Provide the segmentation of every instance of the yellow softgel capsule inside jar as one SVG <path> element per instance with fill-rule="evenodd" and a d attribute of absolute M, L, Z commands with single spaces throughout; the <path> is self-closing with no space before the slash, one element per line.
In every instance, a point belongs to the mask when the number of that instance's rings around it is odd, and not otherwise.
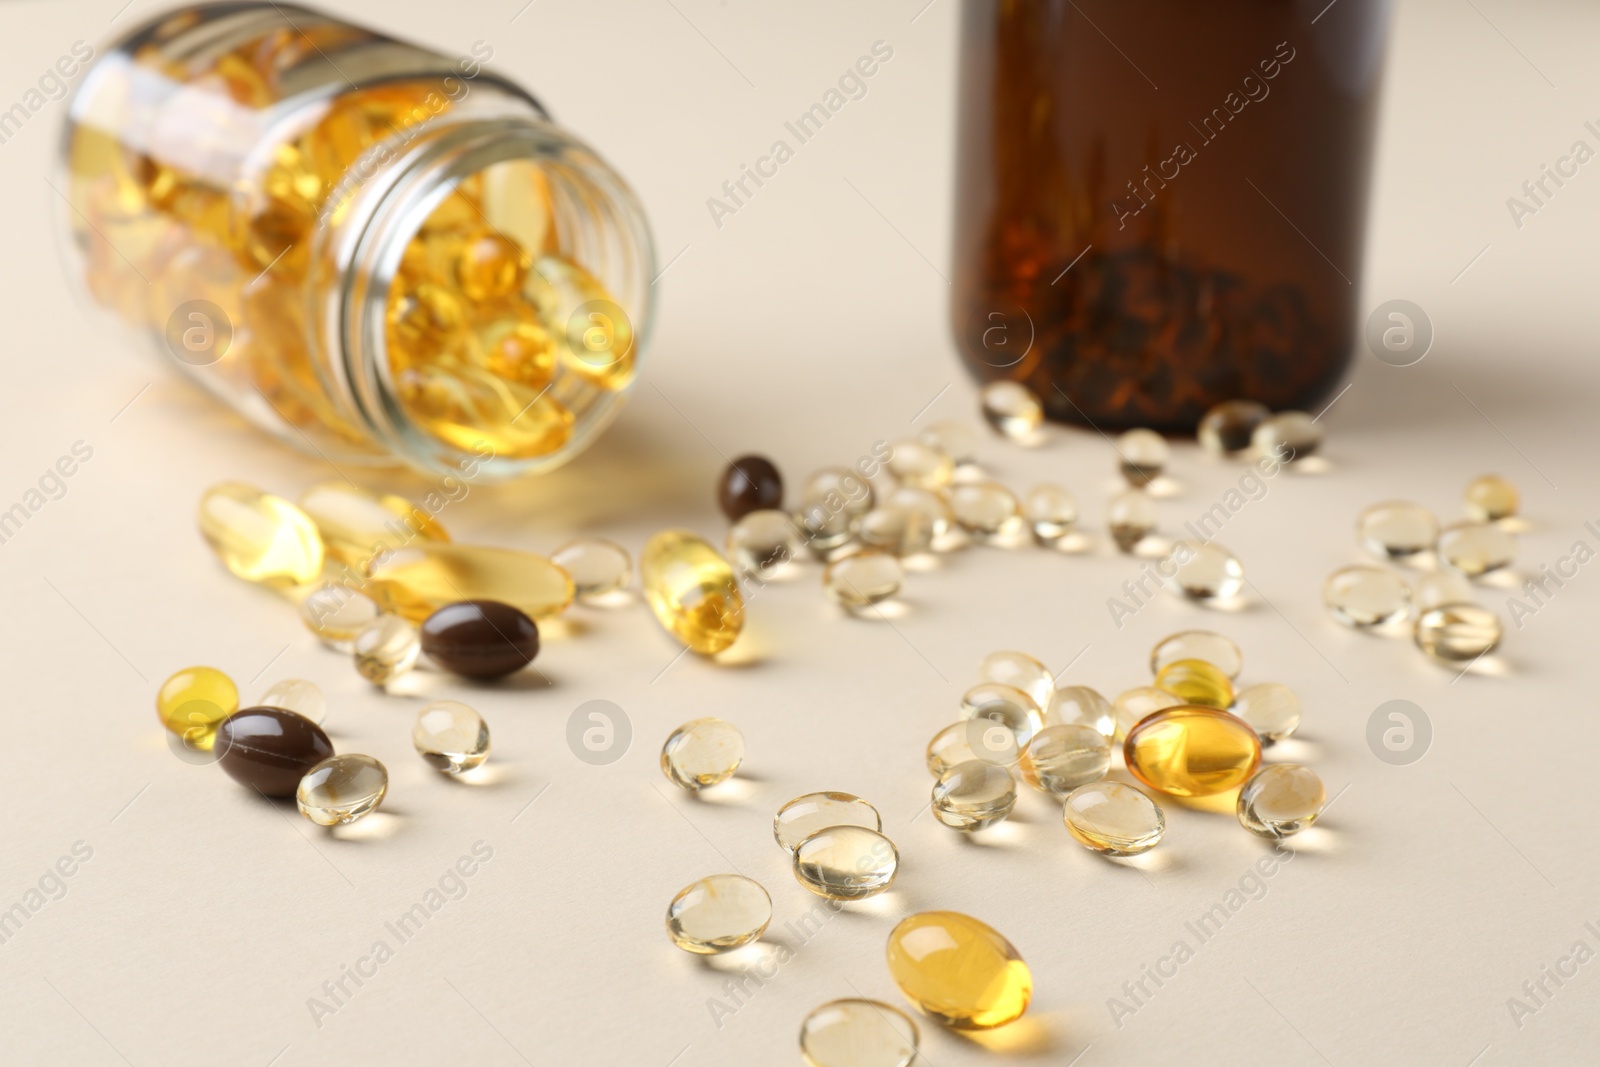
<path fill-rule="evenodd" d="M 1238 718 L 1226 712 L 1206 707 L 1181 705 L 1150 714 L 1131 729 L 1124 743 L 1124 760 L 1129 771 L 1148 787 L 1170 795 L 1195 797 L 1212 795 L 1241 786 L 1256 771 L 1261 759 L 1260 741 L 1254 729 Z"/>
<path fill-rule="evenodd" d="M 1003 1026 L 1021 1017 L 1030 1003 L 1033 983 L 1030 970 L 1010 941 L 986 924 L 965 914 L 948 911 L 931 911 L 912 915 L 898 923 L 888 939 L 887 960 L 891 976 L 907 999 L 923 1013 L 957 1030 L 985 1030 Z"/>
<path fill-rule="evenodd" d="M 641 582 L 647 601 L 660 624 L 691 650 L 707 656 L 732 646 L 743 626 L 743 600 L 730 563 L 702 538 L 685 530 L 668 530 L 655 534 L 646 545 L 640 560 Z"/>

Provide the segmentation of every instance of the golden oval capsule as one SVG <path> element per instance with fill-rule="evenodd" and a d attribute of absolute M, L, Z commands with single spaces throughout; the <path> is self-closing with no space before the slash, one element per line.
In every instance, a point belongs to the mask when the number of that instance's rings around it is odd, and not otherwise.
<path fill-rule="evenodd" d="M 416 541 L 450 541 L 449 536 L 428 511 L 398 495 L 365 492 L 347 484 L 329 483 L 310 488 L 299 497 L 299 506 L 314 522 L 322 536 L 328 555 L 359 570 L 383 552 L 396 550 Z"/>
<path fill-rule="evenodd" d="M 1124 757 L 1128 770 L 1143 783 L 1160 792 L 1180 796 L 1206 796 L 1233 789 L 1249 779 L 1260 763 L 1261 751 L 1258 735 L 1249 725 L 1229 713 L 1206 707 L 1182 705 L 1148 715 L 1130 730 L 1124 743 Z"/>
<path fill-rule="evenodd" d="M 1196 659 L 1187 659 L 1172 662 L 1161 668 L 1155 679 L 1156 688 L 1172 694 L 1187 704 L 1223 709 L 1229 708 L 1234 701 L 1234 690 L 1230 679 L 1222 670 L 1208 662 Z"/>
<path fill-rule="evenodd" d="M 413 544 L 374 562 L 369 569 L 369 579 L 362 590 L 384 609 L 419 624 L 441 607 L 464 600 L 491 600 L 505 603 L 536 619 L 555 615 L 571 604 L 575 587 L 566 572 L 546 558 L 526 551 L 439 542 Z"/>
<path fill-rule="evenodd" d="M 299 586 L 314 580 L 321 572 L 324 560 L 324 544 L 316 526 L 304 512 L 289 501 L 242 483 L 224 483 L 208 488 L 199 505 L 199 526 L 206 541 L 231 573 L 244 580 L 274 586 Z"/>
<path fill-rule="evenodd" d="M 651 537 L 640 559 L 641 584 L 651 609 L 662 626 L 693 651 L 706 655 L 717 653 L 733 645 L 743 626 L 743 600 L 730 563 L 705 540 L 685 530 L 665 530 Z"/>
<path fill-rule="evenodd" d="M 898 923 L 888 939 L 887 960 L 892 979 L 911 1003 L 923 1013 L 957 1030 L 986 1030 L 1012 1023 L 1026 1011 L 1032 996 L 1032 972 L 1009 941 L 987 924 L 964 914 L 947 911 L 931 911 L 912 915 Z"/>

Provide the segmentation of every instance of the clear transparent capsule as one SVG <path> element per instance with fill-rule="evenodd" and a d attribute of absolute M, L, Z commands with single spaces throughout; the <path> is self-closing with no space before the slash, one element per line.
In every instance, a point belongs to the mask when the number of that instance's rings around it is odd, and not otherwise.
<path fill-rule="evenodd" d="M 1025 746 L 1043 726 L 1043 713 L 1038 703 L 1027 693 L 1014 687 L 994 682 L 984 682 L 972 687 L 963 694 L 961 705 L 962 714 L 966 719 L 993 721 L 1013 731 L 1019 745 Z"/>
<path fill-rule="evenodd" d="M 1406 501 L 1388 501 L 1367 507 L 1357 519 L 1358 539 L 1363 548 L 1377 558 L 1404 560 L 1433 549 L 1438 539 L 1439 525 L 1433 513 L 1421 505 Z"/>
<path fill-rule="evenodd" d="M 397 615 L 385 614 L 378 617 L 358 634 L 352 646 L 352 657 L 359 674 L 374 685 L 385 686 L 410 671 L 416 663 L 421 651 L 420 636 L 417 626 Z"/>
<path fill-rule="evenodd" d="M 342 754 L 330 757 L 313 766 L 302 778 L 296 792 L 297 807 L 302 815 L 318 825 L 330 826 L 354 822 L 377 809 L 387 792 L 388 776 L 385 766 L 373 757 L 359 754 Z"/>
<path fill-rule="evenodd" d="M 1008 537 L 1019 531 L 1022 525 L 1021 508 L 1016 496 L 1007 487 L 991 481 L 954 484 L 948 494 L 948 503 L 956 523 L 979 540 L 996 540 Z"/>
<path fill-rule="evenodd" d="M 1130 489 L 1113 496 L 1108 503 L 1108 528 L 1114 542 L 1120 550 L 1126 553 L 1132 552 L 1137 545 L 1156 530 L 1158 522 L 1157 508 L 1154 501 L 1144 490 Z"/>
<path fill-rule="evenodd" d="M 1149 429 L 1137 428 L 1126 431 L 1117 438 L 1114 444 L 1118 458 L 1118 469 L 1130 485 L 1136 488 L 1144 487 L 1161 475 L 1170 459 L 1170 449 L 1164 437 Z"/>
<path fill-rule="evenodd" d="M 839 825 L 821 829 L 802 840 L 793 851 L 792 870 L 800 885 L 816 895 L 835 900 L 859 900 L 874 896 L 889 888 L 898 873 L 899 853 L 892 842 L 880 832 L 865 826 Z"/>
<path fill-rule="evenodd" d="M 459 701 L 445 700 L 429 704 L 420 709 L 413 724 L 412 739 L 416 752 L 431 766 L 447 774 L 459 774 L 481 765 L 489 757 L 491 745 L 489 729 L 482 717 L 475 709 Z"/>
<path fill-rule="evenodd" d="M 1207 451 L 1217 455 L 1226 455 L 1242 452 L 1250 448 L 1256 428 L 1270 415 L 1270 410 L 1259 402 L 1248 400 L 1232 400 L 1219 403 L 1208 409 L 1199 421 L 1196 432 L 1199 443 Z"/>
<path fill-rule="evenodd" d="M 860 612 L 895 596 L 900 592 L 903 580 L 903 571 L 897 557 L 875 549 L 865 549 L 829 563 L 824 570 L 823 585 L 830 598 L 850 611 Z"/>
<path fill-rule="evenodd" d="M 1243 590 L 1245 578 L 1242 564 L 1232 552 L 1214 541 L 1179 540 L 1174 546 L 1168 561 L 1172 576 L 1168 582 L 1169 589 L 1189 600 L 1202 604 L 1219 604 L 1234 600 Z"/>
<path fill-rule="evenodd" d="M 882 822 L 879 812 L 868 802 L 852 794 L 833 791 L 823 791 L 803 795 L 783 804 L 774 817 L 774 835 L 779 845 L 792 854 L 801 842 L 818 831 L 837 826 L 858 826 L 881 832 Z"/>
<path fill-rule="evenodd" d="M 674 944 L 685 951 L 701 955 L 722 954 L 755 942 L 766 930 L 772 918 L 772 902 L 766 890 L 754 880 L 739 874 L 717 874 L 699 880 L 682 889 L 670 902 L 665 925 Z"/>
<path fill-rule="evenodd" d="M 1070 686 L 1057 689 L 1052 693 L 1046 712 L 1045 721 L 1047 726 L 1060 724 L 1089 726 L 1108 738 L 1116 736 L 1116 716 L 1111 702 L 1096 690 L 1083 686 Z"/>
<path fill-rule="evenodd" d="M 326 646 L 341 652 L 350 653 L 357 636 L 381 614 L 381 610 L 376 603 L 361 593 L 338 584 L 325 584 L 313 590 L 300 604 L 300 615 L 306 627 Z"/>
<path fill-rule="evenodd" d="M 1231 680 L 1221 669 L 1203 660 L 1178 660 L 1167 664 L 1160 669 L 1155 678 L 1155 687 L 1176 696 L 1182 703 L 1226 710 L 1234 702 L 1234 690 Z"/>
<path fill-rule="evenodd" d="M 1013 651 L 1001 651 L 988 655 L 980 664 L 980 676 L 983 681 L 996 683 L 1018 689 L 1029 695 L 1041 709 L 1048 706 L 1054 687 L 1054 678 L 1048 668 L 1036 658 L 1025 653 Z"/>
<path fill-rule="evenodd" d="M 1497 523 L 1474 521 L 1449 525 L 1440 531 L 1436 549 L 1441 560 L 1462 573 L 1475 578 L 1510 565 L 1516 557 L 1517 543 L 1515 536 Z"/>
<path fill-rule="evenodd" d="M 1093 727 L 1079 724 L 1047 726 L 1035 736 L 1020 756 L 1019 769 L 1023 780 L 1040 791 L 1062 796 L 1081 786 L 1103 778 L 1111 764 L 1111 749 L 1107 738 Z"/>
<path fill-rule="evenodd" d="M 1139 721 L 1155 712 L 1181 705 L 1183 701 L 1172 694 L 1153 686 L 1131 688 L 1119 694 L 1113 704 L 1116 727 L 1115 738 L 1124 738 Z"/>
<path fill-rule="evenodd" d="M 1265 418 L 1253 431 L 1251 440 L 1252 450 L 1263 457 L 1275 457 L 1279 462 L 1290 463 L 1312 456 L 1321 448 L 1324 438 L 1323 430 L 1311 415 L 1299 411 L 1283 411 Z"/>
<path fill-rule="evenodd" d="M 1241 825 L 1251 832 L 1267 839 L 1278 840 L 1300 832 L 1314 823 L 1326 805 L 1326 790 L 1319 776 L 1309 768 L 1291 763 L 1265 767 L 1243 786 L 1237 799 L 1236 813 Z"/>
<path fill-rule="evenodd" d="M 952 420 L 942 420 L 932 424 L 919 434 L 920 441 L 945 453 L 958 465 L 970 463 L 976 460 L 978 444 L 978 432 L 971 423 Z"/>
<path fill-rule="evenodd" d="M 949 725 L 937 733 L 927 747 L 925 756 L 928 769 L 936 779 L 955 765 L 976 759 L 1004 767 L 1014 766 L 1020 755 L 1020 748 L 1015 734 L 1008 726 L 986 719 L 973 719 Z"/>
<path fill-rule="evenodd" d="M 763 509 L 749 512 L 732 525 L 727 536 L 726 547 L 728 557 L 740 574 L 752 574 L 765 579 L 779 574 L 791 568 L 803 555 L 805 543 L 804 535 L 792 517 L 783 511 Z"/>
<path fill-rule="evenodd" d="M 799 1041 L 806 1067 L 909 1067 L 916 1058 L 919 1046 L 919 1033 L 914 1023 L 904 1012 L 876 1000 L 849 998 L 826 1003 L 812 1011 L 802 1023 Z"/>
<path fill-rule="evenodd" d="M 1149 851 L 1159 843 L 1164 833 L 1165 821 L 1161 810 L 1150 797 L 1136 788 L 1122 783 L 1104 780 L 1080 786 L 1065 798 L 1063 809 L 1064 822 L 1071 836 L 1086 848 L 1109 856 L 1133 856 Z"/>
<path fill-rule="evenodd" d="M 979 760 L 974 760 L 952 766 L 935 783 L 932 793 L 932 812 L 943 825 L 965 832 L 982 830 L 997 824 L 1009 816 L 1017 800 L 1016 783 L 1007 769 Z"/>
<path fill-rule="evenodd" d="M 1516 514 L 1520 505 L 1520 496 L 1514 484 L 1502 477 L 1490 474 L 1476 477 L 1465 487 L 1464 500 L 1468 514 L 1479 521 L 1494 522 Z"/>
<path fill-rule="evenodd" d="M 621 546 L 607 539 L 585 537 L 570 541 L 550 555 L 550 560 L 567 572 L 572 580 L 575 597 L 582 600 L 594 600 L 626 588 L 631 579 L 633 566 L 630 554 Z"/>
<path fill-rule="evenodd" d="M 906 487 L 899 487 L 889 494 L 886 504 L 890 507 L 917 514 L 923 517 L 928 523 L 933 541 L 937 542 L 948 535 L 956 523 L 948 503 L 940 495 L 928 490 Z"/>
<path fill-rule="evenodd" d="M 1289 687 L 1280 683 L 1260 683 L 1245 688 L 1236 695 L 1232 712 L 1258 733 L 1263 743 L 1273 743 L 1289 737 L 1299 725 L 1301 718 L 1300 700 Z"/>
<path fill-rule="evenodd" d="M 295 712 L 314 723 L 321 724 L 326 717 L 326 701 L 323 692 L 316 684 L 307 680 L 291 678 L 278 681 L 267 689 L 256 702 L 256 706 L 273 707 Z"/>
<path fill-rule="evenodd" d="M 850 540 L 859 521 L 875 505 L 875 493 L 870 483 L 853 470 L 842 468 L 825 468 L 812 473 L 802 486 L 799 520 L 808 542 L 815 551 L 826 552 Z"/>
<path fill-rule="evenodd" d="M 1242 653 L 1237 644 L 1222 634 L 1207 630 L 1185 630 L 1170 635 L 1153 646 L 1150 656 L 1150 667 L 1152 675 L 1158 674 L 1162 667 L 1176 660 L 1197 659 L 1211 664 L 1219 669 L 1231 679 L 1237 678 L 1242 669 Z"/>
<path fill-rule="evenodd" d="M 1023 515 L 1037 543 L 1046 546 L 1057 545 L 1075 529 L 1079 515 L 1077 502 L 1073 494 L 1061 487 L 1050 484 L 1040 484 L 1032 488 L 1023 499 Z"/>
<path fill-rule="evenodd" d="M 933 490 L 943 489 L 953 480 L 955 464 L 954 458 L 938 447 L 919 440 L 902 440 L 894 443 L 885 466 L 900 485 Z"/>
<path fill-rule="evenodd" d="M 981 409 L 984 419 L 996 432 L 1013 441 L 1028 442 L 1040 430 L 1044 415 L 1042 406 L 1036 394 L 1024 384 L 1007 380 L 999 380 L 985 384 L 980 393 Z"/>
<path fill-rule="evenodd" d="M 1324 603 L 1338 620 L 1359 629 L 1403 619 L 1410 609 L 1410 588 L 1398 574 L 1385 568 L 1365 565 L 1354 565 L 1335 571 L 1325 582 L 1323 592 Z"/>
<path fill-rule="evenodd" d="M 745 747 L 743 735 L 735 725 L 720 719 L 707 717 L 687 722 L 672 732 L 663 746 L 660 763 L 664 775 L 677 786 L 692 791 L 718 784 L 733 776 L 744 759 Z"/>
<path fill-rule="evenodd" d="M 890 505 L 877 507 L 863 516 L 857 530 L 857 538 L 867 547 L 879 550 L 900 558 L 918 555 L 930 550 L 935 535 L 934 522 L 924 511 Z"/>
<path fill-rule="evenodd" d="M 1453 663 L 1474 661 L 1499 646 L 1503 633 L 1500 621 L 1493 611 L 1474 604 L 1460 603 L 1445 605 L 1428 610 L 1419 615 L 1414 625 L 1414 640 L 1418 647 L 1434 658 Z"/>
<path fill-rule="evenodd" d="M 1474 595 L 1471 583 L 1461 572 L 1450 569 L 1442 569 L 1425 573 L 1418 578 L 1413 589 L 1412 599 L 1420 612 L 1447 604 L 1473 602 Z"/>

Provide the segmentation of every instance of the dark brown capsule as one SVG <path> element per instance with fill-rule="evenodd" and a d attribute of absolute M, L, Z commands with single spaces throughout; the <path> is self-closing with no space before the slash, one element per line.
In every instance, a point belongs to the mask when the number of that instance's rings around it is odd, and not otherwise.
<path fill-rule="evenodd" d="M 323 730 L 310 720 L 294 712 L 274 707 L 258 706 L 240 710 L 223 720 L 217 729 L 213 750 L 222 769 L 238 782 L 271 797 L 293 797 L 302 777 L 311 767 L 334 754 L 334 748 Z"/>
<path fill-rule="evenodd" d="M 441 667 L 456 674 L 477 679 L 494 679 L 516 672 L 532 662 L 539 650 L 539 633 L 534 621 L 516 607 L 490 600 L 465 600 L 440 607 L 423 622 L 421 629 L 421 646 L 430 658 Z"/>
<path fill-rule="evenodd" d="M 777 467 L 767 458 L 757 455 L 746 455 L 733 460 L 724 471 L 718 486 L 718 501 L 723 512 L 732 521 L 736 522 L 747 514 L 757 510 L 781 509 L 783 494 L 783 482 Z"/>

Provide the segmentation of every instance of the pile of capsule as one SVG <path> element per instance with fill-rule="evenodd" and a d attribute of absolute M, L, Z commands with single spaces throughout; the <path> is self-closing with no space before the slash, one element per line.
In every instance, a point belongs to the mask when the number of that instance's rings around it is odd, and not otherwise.
<path fill-rule="evenodd" d="M 1448 664 L 1471 664 L 1497 648 L 1504 632 L 1497 613 L 1475 602 L 1471 582 L 1512 564 L 1518 544 L 1509 526 L 1519 507 L 1519 495 L 1513 484 L 1497 475 L 1483 475 L 1468 483 L 1464 496 L 1467 519 L 1442 527 L 1432 511 L 1409 501 L 1388 501 L 1369 506 L 1356 522 L 1357 539 L 1364 550 L 1376 559 L 1434 569 L 1421 571 L 1414 584 L 1395 568 L 1366 564 L 1343 567 L 1330 574 L 1323 585 L 1323 600 L 1338 621 L 1359 629 L 1388 628 L 1412 618 L 1411 633 L 1416 646 L 1433 658 Z"/>
<path fill-rule="evenodd" d="M 241 708 L 238 687 L 226 673 L 211 667 L 199 666 L 182 669 L 167 679 L 157 691 L 156 706 L 160 721 L 187 753 L 206 754 L 232 778 L 267 797 L 294 797 L 301 815 L 321 826 L 353 823 L 377 810 L 388 792 L 388 771 L 382 762 L 366 754 L 336 754 L 322 726 L 326 701 L 315 683 L 291 678 L 272 684 L 251 707 Z M 457 775 L 480 765 L 489 757 L 490 739 L 487 724 L 474 709 L 455 700 L 430 703 L 418 711 L 412 730 L 413 747 L 427 764 L 447 774 Z"/>
<path fill-rule="evenodd" d="M 918 1011 L 955 1030 L 985 1030 L 1012 1023 L 1026 1011 L 1032 995 L 1032 973 L 1010 941 L 986 924 L 961 912 L 933 911 L 909 915 L 890 932 L 885 957 L 892 980 Z M 846 792 L 822 791 L 794 798 L 777 810 L 773 823 L 774 838 L 790 857 L 795 880 L 808 891 L 841 905 L 879 895 L 894 882 L 899 867 L 899 850 L 882 832 L 882 818 L 872 803 Z M 917 1055 L 921 1037 L 914 1021 L 897 1008 L 877 1000 L 851 997 L 827 1002 L 808 1014 L 801 1025 L 800 1047 L 808 1063 L 821 1067 L 908 1067 Z M 754 943 L 764 935 L 774 915 L 771 895 L 759 882 L 740 873 L 723 873 L 700 878 L 677 893 L 667 906 L 666 927 L 673 945 L 697 955 L 723 954 Z M 744 738 L 735 725 L 713 717 L 684 723 L 670 734 L 659 757 L 662 771 L 671 783 L 693 793 L 733 778 L 745 756 Z"/>
<path fill-rule="evenodd" d="M 1313 770 L 1292 763 L 1261 767 L 1262 749 L 1291 735 L 1300 721 L 1299 701 L 1291 689 L 1279 683 L 1260 683 L 1236 692 L 1234 682 L 1242 668 L 1242 654 L 1232 640 L 1210 631 L 1190 630 L 1167 636 L 1150 653 L 1153 684 L 1126 690 L 1112 702 L 1088 686 L 1058 687 L 1051 672 L 1032 655 L 1011 651 L 993 653 L 980 664 L 981 681 L 963 694 L 960 720 L 938 732 L 927 747 L 926 764 L 936 780 L 931 794 L 931 811 L 942 824 L 963 832 L 981 831 L 1007 819 L 1018 801 L 1017 778 L 1063 803 L 1063 818 L 1070 835 L 1087 849 L 1113 856 L 1135 856 L 1158 845 L 1165 831 L 1165 815 L 1152 797 L 1134 786 L 1108 779 L 1117 741 L 1127 773 L 1152 792 L 1179 797 L 1204 797 L 1239 789 L 1236 817 L 1248 831 L 1270 839 L 1285 838 L 1313 824 L 1326 801 L 1325 787 Z"/>

